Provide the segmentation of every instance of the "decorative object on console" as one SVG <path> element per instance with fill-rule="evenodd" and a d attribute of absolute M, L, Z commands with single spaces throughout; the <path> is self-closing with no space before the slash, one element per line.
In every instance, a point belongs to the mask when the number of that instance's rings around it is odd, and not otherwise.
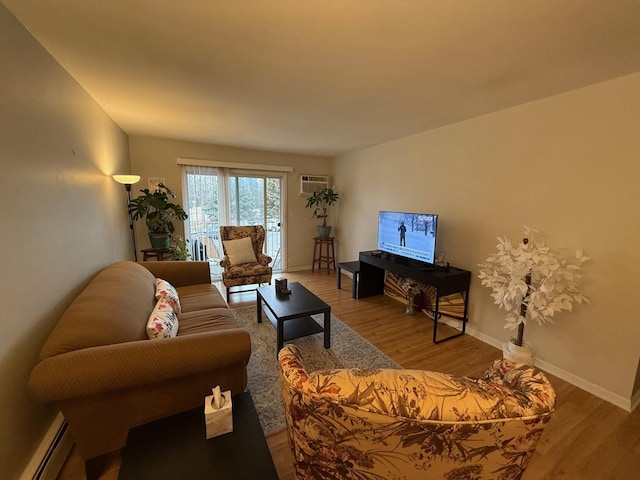
<path fill-rule="evenodd" d="M 536 230 L 525 227 L 525 236 L 521 242 L 514 246 L 505 238 L 498 237 L 497 253 L 490 255 L 480 266 L 479 277 L 483 286 L 487 286 L 493 290 L 492 296 L 499 307 L 507 312 L 505 328 L 517 330 L 517 337 L 505 345 L 504 354 L 506 358 L 517 354 L 516 361 L 533 362 L 533 356 L 529 346 L 523 343 L 524 326 L 529 319 L 541 325 L 552 322 L 554 314 L 563 310 L 572 311 L 574 303 L 590 302 L 580 289 L 582 264 L 588 260 L 581 250 L 576 250 L 574 258 L 566 257 L 559 252 L 551 249 L 544 241 L 535 238 Z"/>
<path fill-rule="evenodd" d="M 170 189 L 161 183 L 156 190 L 143 189 L 141 195 L 131 201 L 129 207 L 129 211 L 133 216 L 133 220 L 145 219 L 152 248 L 169 248 L 171 243 L 171 235 L 175 229 L 172 219 L 175 219 L 183 221 L 189 217 L 180 205 L 169 201 L 170 198 L 176 198 Z"/>
<path fill-rule="evenodd" d="M 400 283 L 402 287 L 406 293 L 407 304 L 405 314 L 410 315 L 415 315 L 415 298 L 419 293 L 421 289 L 419 283 L 411 279 L 404 277 L 399 277 Z"/>
<path fill-rule="evenodd" d="M 318 233 L 320 238 L 326 238 L 330 236 L 332 226 L 327 226 L 326 219 L 328 217 L 327 208 L 333 205 L 339 200 L 339 194 L 332 189 L 334 188 L 323 188 L 313 192 L 312 195 L 308 197 L 305 208 L 314 208 L 312 215 L 312 217 L 322 218 L 323 222 L 322 225 L 318 225 Z"/>
<path fill-rule="evenodd" d="M 132 185 L 137 183 L 140 179 L 140 175 L 113 175 L 112 178 L 117 182 L 124 185 L 127 193 L 127 210 L 129 217 L 129 221 L 130 231 L 132 239 L 132 243 L 134 258 L 135 261 L 137 261 L 137 250 L 135 234 L 134 229 L 133 218 L 131 212 L 131 194 L 130 194 Z"/>
<path fill-rule="evenodd" d="M 414 286 L 417 290 L 413 296 L 413 309 L 419 312 L 423 312 L 432 319 L 434 314 L 435 297 L 436 291 L 433 286 L 427 285 L 410 278 L 399 276 L 392 272 L 388 272 L 385 279 L 384 290 L 386 294 L 399 301 L 402 302 L 409 298 L 408 286 Z M 455 293 L 450 295 L 439 298 L 439 313 L 453 318 L 460 319 L 464 319 L 464 297 L 459 293 Z"/>

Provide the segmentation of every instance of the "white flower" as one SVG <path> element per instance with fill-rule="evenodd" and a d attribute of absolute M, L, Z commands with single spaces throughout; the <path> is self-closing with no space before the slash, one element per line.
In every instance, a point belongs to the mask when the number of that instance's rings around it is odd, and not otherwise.
<path fill-rule="evenodd" d="M 588 302 L 587 298 L 580 290 L 582 264 L 588 260 L 581 250 L 577 250 L 574 259 L 566 258 L 546 245 L 544 241 L 535 239 L 535 230 L 525 227 L 525 239 L 514 246 L 507 239 L 498 237 L 497 253 L 491 255 L 480 265 L 481 269 L 478 276 L 481 280 L 481 284 L 492 289 L 492 296 L 494 303 L 507 312 L 505 328 L 516 329 L 520 323 L 526 324 L 529 319 L 535 321 L 541 325 L 552 322 L 553 315 L 562 310 L 571 311 L 574 303 Z"/>

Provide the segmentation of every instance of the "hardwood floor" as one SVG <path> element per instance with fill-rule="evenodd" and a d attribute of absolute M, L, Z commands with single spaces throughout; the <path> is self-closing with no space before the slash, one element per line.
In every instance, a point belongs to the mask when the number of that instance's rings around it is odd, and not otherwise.
<path fill-rule="evenodd" d="M 550 375 L 548 375 L 557 392 L 557 407 L 525 475 L 524 480 L 570 479 L 575 480 L 633 480 L 640 476 L 640 408 L 631 414 Z M 390 297 L 382 296 L 359 300 L 351 298 L 351 278 L 343 277 L 342 290 L 337 290 L 335 272 L 328 275 L 324 271 L 312 273 L 308 271 L 284 274 L 290 282 L 299 281 L 333 307 L 331 312 L 405 368 L 432 370 L 462 375 L 480 375 L 492 360 L 501 357 L 501 352 L 495 348 L 467 335 L 436 345 L 432 343 L 432 321 L 422 314 L 408 316 L 404 314 L 404 306 Z M 285 431 L 271 436 L 267 439 L 280 479 L 295 480 Z M 84 480 L 84 465 L 73 450 L 57 480 Z M 115 454 L 108 458 L 102 480 L 117 480 L 120 458 Z M 230 302 L 231 308 L 255 304 L 255 293 L 232 294 Z"/>

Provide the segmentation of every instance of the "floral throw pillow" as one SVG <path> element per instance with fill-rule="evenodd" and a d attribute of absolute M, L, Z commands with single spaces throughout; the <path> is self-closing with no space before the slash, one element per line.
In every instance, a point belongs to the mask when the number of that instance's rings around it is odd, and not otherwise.
<path fill-rule="evenodd" d="M 169 303 L 175 312 L 176 313 L 181 313 L 181 307 L 179 298 L 176 289 L 168 282 L 160 278 L 156 278 L 156 289 L 155 298 L 159 299 L 164 297 Z"/>
<path fill-rule="evenodd" d="M 169 302 L 164 298 L 160 298 L 157 302 L 155 307 L 150 316 L 146 328 L 148 337 L 151 339 L 155 339 L 175 337 L 177 335 L 178 327 L 178 320 L 177 316 Z"/>

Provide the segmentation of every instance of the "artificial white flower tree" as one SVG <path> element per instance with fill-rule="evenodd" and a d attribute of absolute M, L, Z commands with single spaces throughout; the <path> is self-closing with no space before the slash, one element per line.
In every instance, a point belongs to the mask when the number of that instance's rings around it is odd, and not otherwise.
<path fill-rule="evenodd" d="M 531 319 L 541 325 L 552 322 L 553 315 L 561 310 L 572 311 L 574 303 L 589 302 L 580 289 L 582 264 L 588 260 L 581 250 L 576 250 L 574 258 L 566 257 L 553 250 L 543 241 L 535 238 L 536 231 L 525 226 L 525 239 L 514 246 L 505 238 L 498 237 L 497 253 L 490 256 L 480 266 L 479 277 L 483 286 L 487 286 L 493 290 L 492 296 L 499 308 L 508 312 L 505 327 L 518 331 L 514 344 L 523 346 L 524 325 Z"/>

